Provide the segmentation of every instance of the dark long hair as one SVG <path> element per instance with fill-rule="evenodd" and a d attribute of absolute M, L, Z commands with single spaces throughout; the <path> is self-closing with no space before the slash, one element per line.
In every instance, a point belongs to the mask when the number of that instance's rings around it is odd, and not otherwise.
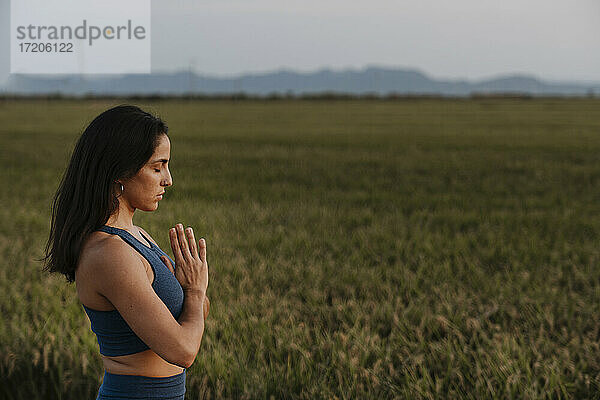
<path fill-rule="evenodd" d="M 77 142 L 69 164 L 62 178 L 52 204 L 52 219 L 49 237 L 45 250 L 44 270 L 64 274 L 68 282 L 73 282 L 81 248 L 87 237 L 107 222 L 110 216 L 118 209 L 119 203 L 117 197 L 120 193 L 119 184 L 115 182 L 121 179 L 125 180 L 136 175 L 153 154 L 159 142 L 161 135 L 168 133 L 168 128 L 162 120 L 134 106 L 128 105 L 121 105 L 105 111 L 95 118 L 85 130 Z"/>

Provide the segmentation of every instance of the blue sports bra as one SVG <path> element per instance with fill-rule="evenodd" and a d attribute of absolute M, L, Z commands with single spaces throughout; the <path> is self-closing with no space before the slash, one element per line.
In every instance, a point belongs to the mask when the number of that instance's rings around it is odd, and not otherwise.
<path fill-rule="evenodd" d="M 98 230 L 111 234 L 115 234 L 119 236 L 127 243 L 133 247 L 147 259 L 154 273 L 153 288 L 176 320 L 181 314 L 184 296 L 182 288 L 173 274 L 159 257 L 163 255 L 167 256 L 174 267 L 174 261 L 156 245 L 148 240 L 143 234 L 142 237 L 150 244 L 149 248 L 127 231 L 119 228 L 104 225 Z M 150 348 L 135 334 L 117 310 L 103 311 L 94 310 L 82 305 L 90 320 L 92 331 L 96 334 L 101 354 L 108 356 L 117 356 L 134 354 Z"/>

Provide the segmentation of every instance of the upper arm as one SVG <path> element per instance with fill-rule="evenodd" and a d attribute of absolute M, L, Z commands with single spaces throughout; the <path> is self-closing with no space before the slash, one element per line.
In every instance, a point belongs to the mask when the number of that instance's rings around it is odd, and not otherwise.
<path fill-rule="evenodd" d="M 138 337 L 160 356 L 167 361 L 179 365 L 186 359 L 186 354 L 182 340 L 183 333 L 182 328 L 156 293 L 148 280 L 144 265 L 137 255 L 126 245 L 118 241 L 108 241 L 104 247 L 102 257 L 96 257 L 95 266 L 96 283 L 98 288 L 98 292 L 109 300 Z"/>

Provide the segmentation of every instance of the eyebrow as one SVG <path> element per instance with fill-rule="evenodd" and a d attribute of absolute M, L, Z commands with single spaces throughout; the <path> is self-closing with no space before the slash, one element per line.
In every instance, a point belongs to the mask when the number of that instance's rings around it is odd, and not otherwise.
<path fill-rule="evenodd" d="M 150 164 L 152 164 L 160 162 L 165 163 L 169 161 L 168 159 L 156 159 L 158 160 L 151 161 Z"/>

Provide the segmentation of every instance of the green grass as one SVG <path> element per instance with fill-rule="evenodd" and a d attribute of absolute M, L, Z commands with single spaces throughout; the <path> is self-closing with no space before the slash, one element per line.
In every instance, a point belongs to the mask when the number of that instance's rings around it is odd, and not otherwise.
<path fill-rule="evenodd" d="M 479 100 L 429 100 L 401 101 L 170 101 L 139 104 L 161 115 L 170 125 L 173 186 L 156 212 L 136 214 L 134 222 L 144 227 L 169 253 L 167 228 L 181 221 L 208 239 L 211 310 L 198 358 L 188 371 L 187 398 L 336 398 L 340 399 L 379 398 L 435 399 L 444 398 L 600 398 L 600 218 L 600 101 L 595 99 Z M 74 289 L 60 277 L 42 273 L 38 262 L 49 231 L 50 203 L 79 133 L 100 112 L 114 104 L 107 101 L 38 101 L 0 101 L 0 159 L 2 163 L 0 205 L 0 397 L 17 399 L 54 398 L 75 399 L 94 398 L 103 372 L 97 345 Z"/>

